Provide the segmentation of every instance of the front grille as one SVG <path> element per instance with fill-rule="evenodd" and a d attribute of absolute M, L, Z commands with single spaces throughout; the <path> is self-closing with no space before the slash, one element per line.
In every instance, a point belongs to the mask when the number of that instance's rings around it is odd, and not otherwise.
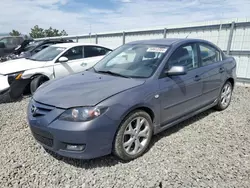
<path fill-rule="evenodd" d="M 52 138 L 48 138 L 33 132 L 33 134 L 36 140 L 42 143 L 43 144 L 48 145 L 46 146 L 52 147 L 53 145 L 53 139 Z"/>
<path fill-rule="evenodd" d="M 32 106 L 31 104 L 31 109 L 30 109 L 33 116 L 34 117 L 44 116 L 45 115 L 54 109 L 54 107 L 52 106 L 47 105 L 43 104 L 33 101 Z"/>

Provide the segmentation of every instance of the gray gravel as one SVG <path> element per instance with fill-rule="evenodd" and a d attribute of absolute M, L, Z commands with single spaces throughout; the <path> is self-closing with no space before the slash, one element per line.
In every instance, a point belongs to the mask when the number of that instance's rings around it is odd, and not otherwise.
<path fill-rule="evenodd" d="M 205 112 L 154 137 L 149 151 L 140 158 L 128 163 L 123 163 L 117 160 L 112 156 L 108 156 L 97 159 L 86 161 L 68 159 L 50 154 L 44 151 L 35 141 L 31 135 L 26 120 L 26 110 L 28 99 L 16 103 L 6 104 L 0 104 L 0 187 L 93 187 L 163 187 L 250 187 L 250 88 L 237 87 L 235 91 L 231 105 L 228 109 L 222 112 L 216 112 L 212 110 Z"/>

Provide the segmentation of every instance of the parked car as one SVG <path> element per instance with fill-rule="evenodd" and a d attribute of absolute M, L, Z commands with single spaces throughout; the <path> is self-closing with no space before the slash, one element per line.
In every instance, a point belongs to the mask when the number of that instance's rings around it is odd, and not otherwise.
<path fill-rule="evenodd" d="M 152 136 L 194 115 L 213 107 L 219 110 L 224 110 L 229 106 L 236 77 L 236 64 L 235 59 L 224 54 L 221 49 L 208 41 L 195 39 L 162 39 L 156 40 L 135 41 L 121 46 L 109 54 L 90 69 L 78 74 L 72 75 L 46 83 L 39 88 L 30 101 L 27 113 L 29 125 L 34 138 L 47 149 L 55 152 L 60 155 L 72 158 L 88 159 L 98 157 L 112 153 L 121 159 L 126 161 L 134 159 L 142 155 L 148 147 Z"/>
<path fill-rule="evenodd" d="M 30 40 L 26 40 L 20 45 L 10 54 L 6 55 L 7 56 L 2 57 L 0 61 L 3 62 L 8 60 L 15 59 L 26 58 L 31 56 L 35 54 L 49 46 L 54 44 L 63 43 L 73 42 L 73 40 L 61 39 L 48 39 L 40 41 L 35 41 L 32 39 L 28 39 Z"/>
<path fill-rule="evenodd" d="M 0 40 L 0 57 L 2 57 L 13 52 L 15 48 L 19 45 L 25 40 L 24 37 L 20 36 L 7 36 L 5 37 L 1 37 Z"/>
<path fill-rule="evenodd" d="M 7 101 L 20 99 L 27 90 L 33 94 L 40 85 L 45 82 L 54 78 L 58 78 L 67 75 L 82 71 L 91 67 L 98 61 L 104 57 L 104 56 L 112 50 L 103 46 L 91 44 L 71 43 L 64 43 L 52 45 L 44 49 L 39 52 L 28 58 L 17 59 L 8 61 L 0 64 L 0 95 L 0 99 L 3 101 Z"/>

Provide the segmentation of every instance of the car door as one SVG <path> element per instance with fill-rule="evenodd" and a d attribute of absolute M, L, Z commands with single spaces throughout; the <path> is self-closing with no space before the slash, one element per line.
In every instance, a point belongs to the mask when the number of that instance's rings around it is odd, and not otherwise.
<path fill-rule="evenodd" d="M 208 44 L 204 43 L 199 43 L 199 50 L 201 64 L 201 68 L 203 84 L 203 89 L 202 91 L 203 95 L 202 100 L 205 104 L 203 105 L 211 103 L 215 101 L 219 95 L 223 82 L 225 75 L 225 71 L 223 68 L 224 61 L 223 63 L 222 59 L 221 54 L 219 50 L 218 50 L 214 47 Z"/>
<path fill-rule="evenodd" d="M 85 70 L 85 67 L 81 65 L 84 59 L 84 50 L 83 46 L 77 46 L 69 49 L 63 54 L 59 57 L 55 63 L 54 68 L 55 77 L 60 77 L 75 73 Z M 65 62 L 60 62 L 58 61 L 60 57 L 67 57 L 69 61 Z"/>
<path fill-rule="evenodd" d="M 184 75 L 174 76 L 164 76 L 159 79 L 159 83 L 160 93 L 159 93 L 161 105 L 161 120 L 162 126 L 167 124 L 201 107 L 200 101 L 202 94 L 202 87 L 203 85 L 200 73 L 199 67 L 198 48 L 196 43 L 191 43 L 178 47 L 173 53 L 166 64 L 165 70 L 169 69 L 173 66 L 185 66 L 188 72 Z"/>

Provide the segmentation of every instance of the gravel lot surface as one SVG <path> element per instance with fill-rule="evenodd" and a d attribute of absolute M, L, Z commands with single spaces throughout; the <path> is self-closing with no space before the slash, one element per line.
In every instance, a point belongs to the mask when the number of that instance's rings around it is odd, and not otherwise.
<path fill-rule="evenodd" d="M 31 135 L 30 131 L 26 122 L 26 110 L 28 99 L 25 99 L 20 102 L 8 104 L 0 104 L 0 187 L 93 187 L 113 187 L 117 188 L 124 187 L 235 187 L 250 187 L 250 88 L 237 87 L 234 93 L 231 105 L 228 109 L 222 112 L 218 112 L 211 110 L 207 111 L 164 132 L 154 137 L 149 151 L 140 158 L 128 163 L 122 163 L 111 156 L 85 161 L 69 159 L 53 155 L 46 152 L 35 141 Z"/>

